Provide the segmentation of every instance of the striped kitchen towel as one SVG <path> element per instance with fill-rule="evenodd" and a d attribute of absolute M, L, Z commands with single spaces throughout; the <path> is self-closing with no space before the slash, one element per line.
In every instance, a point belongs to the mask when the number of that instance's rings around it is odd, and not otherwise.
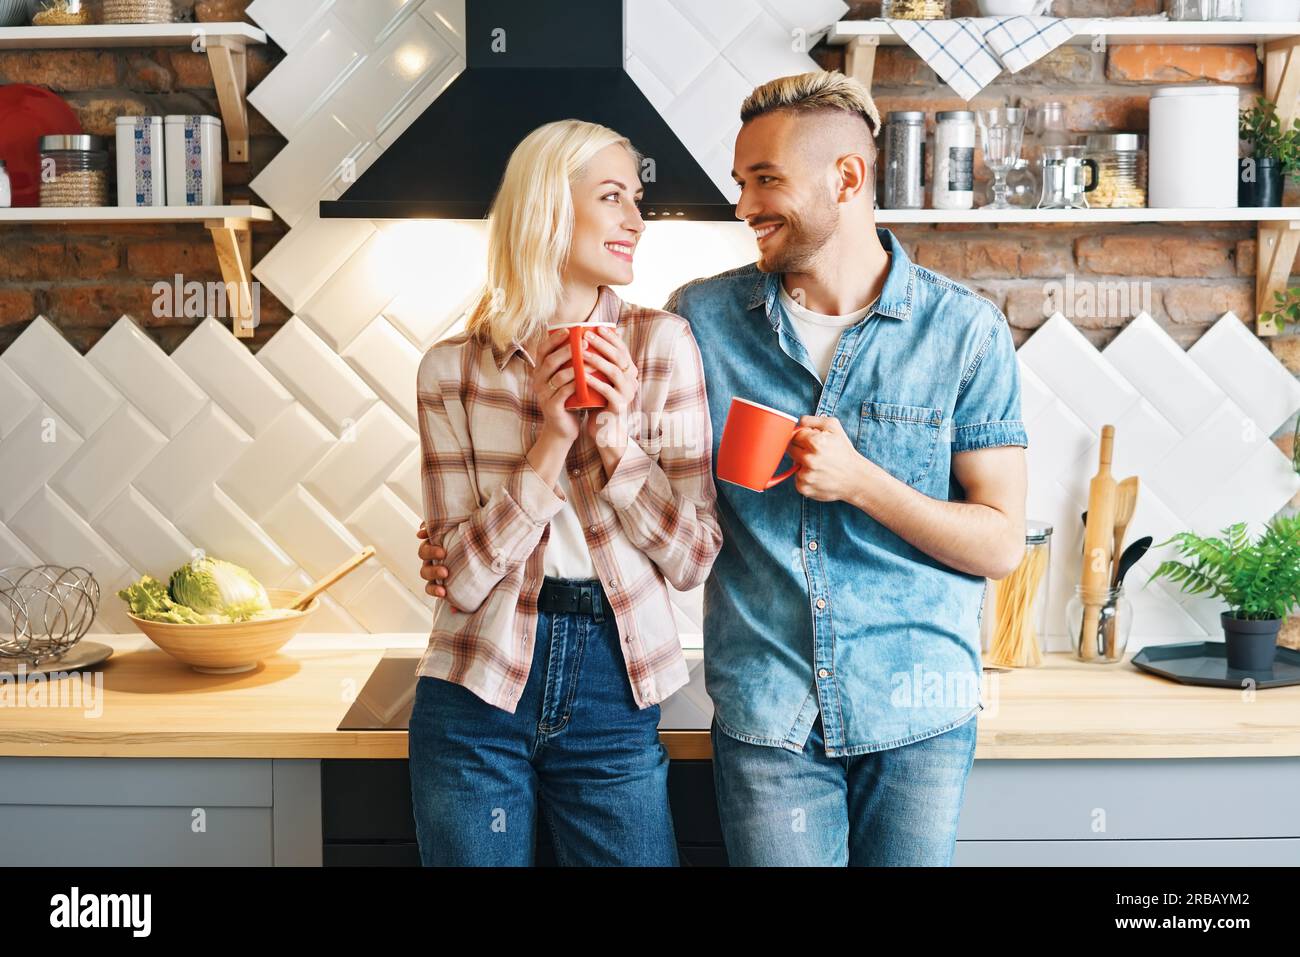
<path fill-rule="evenodd" d="M 963 100 L 970 100 L 1004 70 L 1016 73 L 1068 40 L 1089 21 L 1085 19 L 1023 16 L 1004 17 L 967 17 L 948 20 L 887 20 L 895 31 Z"/>

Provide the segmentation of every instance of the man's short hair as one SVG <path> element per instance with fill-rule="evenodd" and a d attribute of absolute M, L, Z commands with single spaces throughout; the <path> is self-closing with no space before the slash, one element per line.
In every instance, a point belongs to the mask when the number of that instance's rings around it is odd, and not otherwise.
<path fill-rule="evenodd" d="M 802 113 L 834 110 L 860 117 L 866 124 L 872 139 L 879 133 L 880 115 L 869 92 L 861 82 L 842 73 L 830 71 L 814 71 L 807 73 L 777 78 L 755 88 L 741 106 L 740 117 L 743 123 L 770 112 L 781 110 Z"/>

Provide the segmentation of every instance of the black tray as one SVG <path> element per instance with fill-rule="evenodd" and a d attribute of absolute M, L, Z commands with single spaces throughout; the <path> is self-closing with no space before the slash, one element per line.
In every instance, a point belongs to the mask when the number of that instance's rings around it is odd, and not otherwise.
<path fill-rule="evenodd" d="M 1228 669 L 1226 657 L 1226 644 L 1219 640 L 1144 647 L 1132 657 L 1132 663 L 1142 670 L 1186 684 L 1194 685 L 1241 688 L 1244 680 L 1251 680 L 1256 688 L 1279 687 L 1300 684 L 1300 651 L 1278 646 L 1272 670 L 1262 671 Z"/>

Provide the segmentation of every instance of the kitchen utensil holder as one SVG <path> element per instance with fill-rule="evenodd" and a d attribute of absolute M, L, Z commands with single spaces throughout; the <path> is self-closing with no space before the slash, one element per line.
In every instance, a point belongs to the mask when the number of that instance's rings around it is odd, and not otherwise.
<path fill-rule="evenodd" d="M 1090 597 L 1083 586 L 1076 586 L 1066 609 L 1066 623 L 1074 658 L 1091 663 L 1115 663 L 1123 660 L 1132 625 L 1132 605 L 1121 586 Z M 1096 629 L 1091 635 L 1083 636 L 1082 630 L 1085 619 L 1085 608 L 1087 604 L 1100 605 Z"/>

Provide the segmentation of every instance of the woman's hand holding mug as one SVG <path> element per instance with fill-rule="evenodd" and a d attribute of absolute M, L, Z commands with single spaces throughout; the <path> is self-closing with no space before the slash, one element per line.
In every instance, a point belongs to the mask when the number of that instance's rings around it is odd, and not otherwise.
<path fill-rule="evenodd" d="M 593 369 L 603 374 L 609 381 L 603 382 L 593 376 L 588 379 L 588 387 L 605 398 L 607 404 L 605 410 L 588 414 L 587 430 L 598 450 L 607 476 L 612 474 L 626 449 L 628 437 L 628 416 L 639 387 L 639 371 L 621 334 L 615 326 L 601 326 L 586 337 L 585 361 Z"/>
<path fill-rule="evenodd" d="M 542 356 L 535 366 L 532 378 L 532 388 L 543 415 L 543 426 L 527 455 L 528 461 L 543 479 L 553 486 L 557 483 L 569 450 L 579 434 L 580 422 L 577 414 L 565 408 L 565 402 L 574 392 L 574 373 L 571 365 L 565 367 L 570 358 L 568 334 L 562 330 L 548 333 L 539 350 Z"/>

